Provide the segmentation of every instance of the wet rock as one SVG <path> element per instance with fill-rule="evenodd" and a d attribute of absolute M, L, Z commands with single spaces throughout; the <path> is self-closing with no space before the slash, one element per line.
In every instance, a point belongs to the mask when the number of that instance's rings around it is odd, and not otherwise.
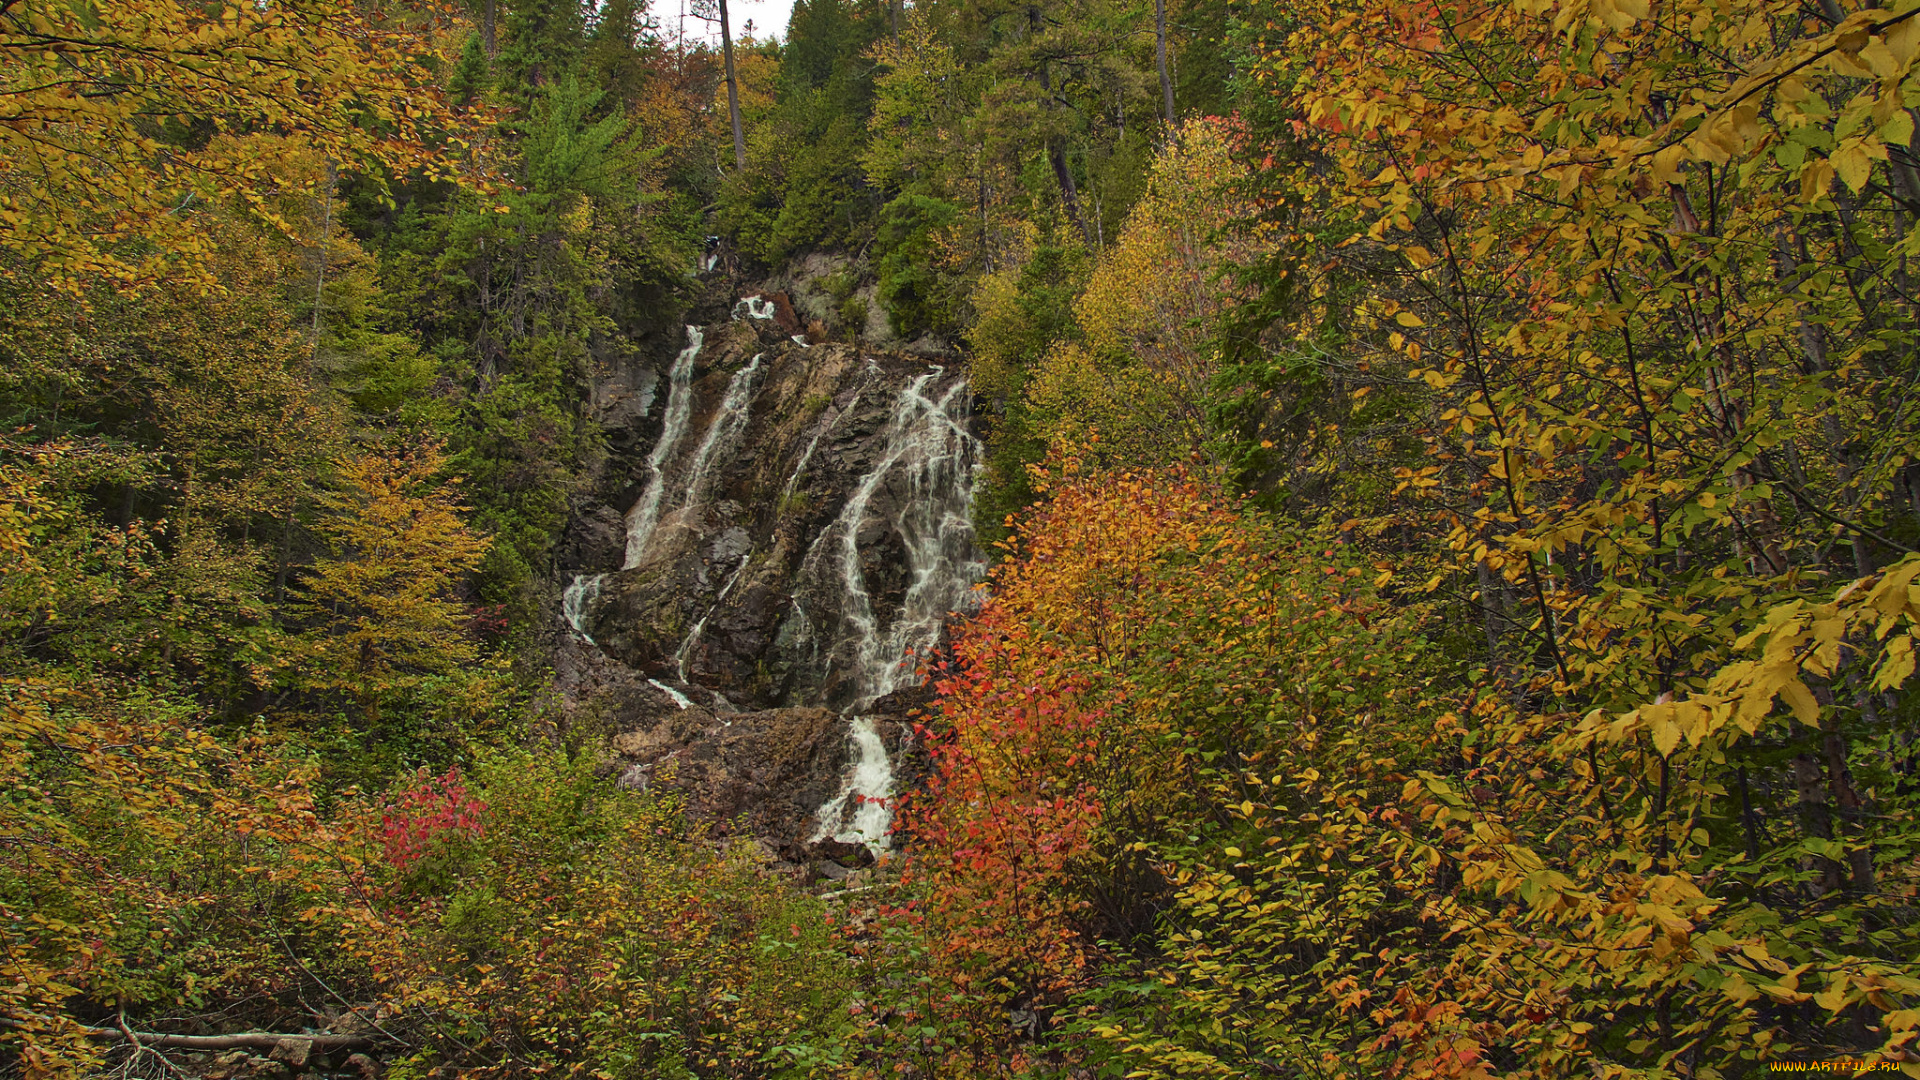
<path fill-rule="evenodd" d="M 914 681 L 914 683 L 896 690 L 876 700 L 871 707 L 875 713 L 902 716 L 911 716 L 927 712 L 938 697 L 931 682 Z"/>
<path fill-rule="evenodd" d="M 589 572 L 585 568 L 618 566 L 624 556 L 625 530 L 622 514 L 612 506 L 603 504 L 584 509 L 566 532 L 557 556 L 558 564 L 570 572 Z"/>
<path fill-rule="evenodd" d="M 788 340 L 786 318 L 821 318 L 822 292 L 772 281 L 763 288 L 707 297 L 699 352 L 652 344 L 653 382 L 627 371 L 598 398 L 610 448 L 593 497 L 579 507 L 557 553 L 562 569 L 595 585 L 570 592 L 571 612 L 592 642 L 555 619 L 556 722 L 574 731 L 601 731 L 610 756 L 603 773 L 626 788 L 671 784 L 718 833 L 742 816 L 748 833 L 776 845 L 805 844 L 820 826 L 813 816 L 846 791 L 851 769 L 878 733 L 896 784 L 907 785 L 924 758 L 900 718 L 928 702 L 913 668 L 939 645 L 943 618 L 973 601 L 969 587 L 983 570 L 968 526 L 968 496 L 981 461 L 964 380 L 940 342 L 915 343 L 922 356 L 825 343 L 808 349 Z M 877 718 L 857 750 L 846 711 L 855 708 Z M 780 858 L 799 869 L 815 857 L 791 858 L 783 847 Z M 855 813 L 848 808 L 833 828 L 844 833 Z"/>
<path fill-rule="evenodd" d="M 812 845 L 812 851 L 817 858 L 835 863 L 847 868 L 861 868 L 873 865 L 876 861 L 873 853 L 866 845 L 844 842 L 829 838 L 820 841 Z"/>
<path fill-rule="evenodd" d="M 928 332 L 901 347 L 903 351 L 916 356 L 936 358 L 952 358 L 955 353 L 950 343 L 938 335 Z"/>

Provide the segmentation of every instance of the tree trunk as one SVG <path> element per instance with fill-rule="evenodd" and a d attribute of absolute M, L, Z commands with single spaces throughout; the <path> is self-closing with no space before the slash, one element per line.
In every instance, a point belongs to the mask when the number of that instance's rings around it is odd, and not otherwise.
<path fill-rule="evenodd" d="M 1061 189 L 1064 207 L 1069 218 L 1090 246 L 1094 245 L 1094 239 L 1081 211 L 1076 187 L 1066 161 L 1063 147 L 1056 141 L 1049 144 L 1049 159 Z"/>
<path fill-rule="evenodd" d="M 1048 158 L 1060 189 L 1066 214 L 1090 247 L 1095 245 L 1094 237 L 1082 214 L 1076 186 L 1066 160 L 1063 146 L 1058 138 L 1049 136 L 1047 143 Z M 1040 65 L 1039 79 L 1048 110 L 1052 109 L 1050 78 L 1044 59 Z"/>
<path fill-rule="evenodd" d="M 1834 838 L 1831 809 L 1826 800 L 1826 778 L 1819 759 L 1811 752 L 1801 752 L 1792 761 L 1800 821 L 1805 835 L 1830 840 Z M 1841 865 L 1833 860 L 1820 857 L 1818 861 L 1822 876 L 1817 895 L 1826 895 L 1839 890 L 1842 884 Z"/>
<path fill-rule="evenodd" d="M 497 57 L 496 13 L 496 0 L 485 0 L 482 17 L 483 44 L 487 55 L 490 60 Z"/>
<path fill-rule="evenodd" d="M 1170 129 L 1175 124 L 1175 104 L 1174 93 L 1169 71 L 1167 49 L 1166 18 L 1166 0 L 1155 0 L 1156 61 L 1163 97 L 1165 120 Z"/>
<path fill-rule="evenodd" d="M 330 256 L 331 220 L 332 201 L 335 194 L 337 172 L 335 164 L 330 157 L 326 161 L 326 185 L 323 193 L 322 220 L 316 255 L 316 275 L 308 370 L 311 377 L 317 364 L 324 299 L 324 277 Z"/>
<path fill-rule="evenodd" d="M 1479 592 L 1479 608 L 1485 636 L 1489 665 L 1498 667 L 1501 663 L 1499 613 L 1497 606 L 1500 600 L 1499 591 L 1492 574 L 1484 560 L 1476 560 L 1476 582 Z"/>
<path fill-rule="evenodd" d="M 1853 821 L 1855 829 L 1866 807 L 1853 781 L 1846 761 L 1847 747 L 1836 720 L 1823 734 L 1823 746 L 1827 758 L 1829 793 L 1832 805 L 1837 808 L 1842 822 Z M 1873 850 L 1864 846 L 1849 851 L 1846 855 L 1852 888 L 1862 894 L 1872 893 L 1874 886 Z M 1840 829 L 1835 828 L 1835 839 L 1845 839 Z"/>
<path fill-rule="evenodd" d="M 730 31 L 729 14 L 727 0 L 718 0 L 718 5 L 722 36 L 726 86 L 737 170 L 745 171 L 745 146 L 739 104 L 735 66 Z"/>

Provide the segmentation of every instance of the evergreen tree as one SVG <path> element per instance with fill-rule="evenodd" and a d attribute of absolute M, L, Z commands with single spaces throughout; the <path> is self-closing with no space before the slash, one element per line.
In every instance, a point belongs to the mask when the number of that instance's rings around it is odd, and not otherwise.
<path fill-rule="evenodd" d="M 586 16 L 580 0 L 509 0 L 505 28 L 507 41 L 498 58 L 504 78 L 503 86 L 517 102 L 529 105 L 541 89 L 562 81 L 580 59 L 586 44 Z"/>

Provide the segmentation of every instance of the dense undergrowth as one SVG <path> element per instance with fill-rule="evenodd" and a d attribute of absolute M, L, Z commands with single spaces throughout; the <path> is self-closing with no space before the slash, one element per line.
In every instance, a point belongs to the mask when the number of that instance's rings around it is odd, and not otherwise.
<path fill-rule="evenodd" d="M 35 1077 L 268 1069 L 128 1036 L 333 1031 L 389 1074 L 648 1077 L 1759 1076 L 1779 1061 L 1869 1060 L 1920 1073 L 1914 646 L 1920 610 L 1920 400 L 1914 396 L 1920 7 L 1715 0 L 1168 5 L 1163 64 L 1152 9 L 1087 0 L 1022 5 L 801 3 L 785 39 L 732 42 L 746 163 L 734 162 L 723 63 L 630 4 L 177 6 L 21 3 L 0 11 L 0 689 L 0 1072 Z M 975 512 L 998 561 L 986 606 L 931 669 L 933 776 L 898 809 L 904 857 L 881 888 L 830 904 L 769 880 L 746 851 L 715 849 L 667 797 L 620 791 L 596 773 L 603 733 L 568 728 L 545 703 L 555 538 L 605 452 L 590 407 L 595 376 L 673 328 L 709 233 L 728 274 L 826 254 L 831 308 L 810 333 L 848 339 L 879 314 L 896 334 L 945 333 L 967 347 L 992 458 Z"/>

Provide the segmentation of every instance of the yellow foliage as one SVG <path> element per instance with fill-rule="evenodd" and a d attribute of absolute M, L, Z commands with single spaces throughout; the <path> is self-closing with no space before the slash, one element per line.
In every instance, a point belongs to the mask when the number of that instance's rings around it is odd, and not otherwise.
<path fill-rule="evenodd" d="M 341 0 L 199 5 L 147 0 L 94 4 L 25 0 L 0 24 L 0 246 L 8 255 L 5 271 L 73 290 L 94 276 L 142 284 L 173 275 L 202 276 L 197 259 L 217 250 L 197 226 L 198 207 L 236 197 L 251 200 L 272 218 L 266 202 L 278 192 L 301 188 L 301 176 L 251 141 L 215 138 L 197 150 L 192 125 L 211 125 L 213 135 L 276 130 L 349 169 L 378 163 L 401 173 L 418 169 L 450 177 L 457 155 L 428 148 L 441 140 L 460 148 L 472 137 L 441 100 L 432 72 L 445 64 L 431 30 L 448 12 L 432 8 L 393 19 Z"/>
<path fill-rule="evenodd" d="M 439 445 L 425 442 L 410 451 L 376 450 L 337 462 L 339 489 L 321 498 L 326 514 L 315 529 L 329 543 L 330 553 L 318 559 L 299 587 L 302 607 L 314 625 L 307 633 L 301 666 L 305 682 L 314 688 L 351 692 L 373 716 L 383 695 L 416 684 L 427 675 L 458 670 L 473 663 L 477 654 L 466 608 L 451 595 L 461 578 L 479 565 L 488 544 L 465 525 L 454 479 L 444 476 L 445 460 Z"/>
<path fill-rule="evenodd" d="M 1145 193 L 1131 212 L 1116 243 L 1102 253 L 1073 309 L 1082 340 L 1057 343 L 1033 371 L 1026 393 L 1043 435 L 1054 446 L 1085 446 L 1097 433 L 1101 460 L 1130 465 L 1171 464 L 1204 447 L 1209 431 L 1205 411 L 1215 367 L 1206 342 L 1214 318 L 1239 296 L 1221 277 L 1228 267 L 1254 250 L 1240 232 L 1253 209 L 1235 189 L 1246 180 L 1246 169 L 1234 159 L 1235 132 L 1229 121 L 1207 118 L 1187 122 L 1154 162 Z M 990 302 L 1003 285 L 990 278 L 982 286 L 982 298 Z"/>

